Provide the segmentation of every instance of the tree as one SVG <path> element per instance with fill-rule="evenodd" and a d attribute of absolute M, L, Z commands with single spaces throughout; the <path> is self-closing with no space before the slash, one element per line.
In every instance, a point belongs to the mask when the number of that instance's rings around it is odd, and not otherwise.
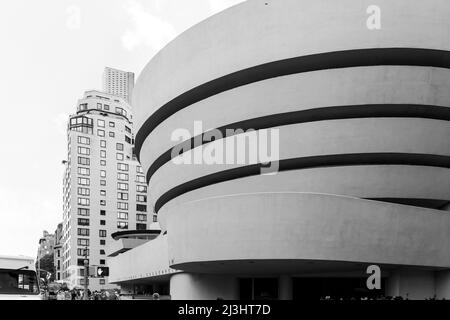
<path fill-rule="evenodd" d="M 39 277 L 47 279 L 46 277 L 47 275 L 46 271 L 51 273 L 51 276 L 47 283 L 53 282 L 55 279 L 55 273 L 54 258 L 53 254 L 47 254 L 40 259 L 40 269 L 38 273 Z M 36 270 L 38 265 L 36 261 Z"/>

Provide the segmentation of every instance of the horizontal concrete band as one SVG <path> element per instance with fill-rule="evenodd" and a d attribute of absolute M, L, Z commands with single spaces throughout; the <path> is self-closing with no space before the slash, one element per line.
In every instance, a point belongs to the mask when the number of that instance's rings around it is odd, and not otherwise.
<path fill-rule="evenodd" d="M 277 272 L 284 267 L 286 260 L 299 262 L 292 268 L 302 271 L 302 261 L 338 261 L 445 268 L 450 266 L 450 257 L 448 256 L 450 216 L 436 210 L 380 202 L 335 195 L 307 193 L 251 193 L 204 199 L 185 203 L 165 212 L 162 217 L 170 228 L 169 247 L 170 267 L 187 271 L 198 272 L 202 271 L 239 273 L 249 269 L 254 271 L 258 266 L 258 261 L 272 261 L 274 269 L 261 272 Z M 321 263 L 316 263 L 313 269 L 320 269 Z M 249 259 L 253 261 L 253 265 L 248 264 Z M 221 266 L 217 261 L 225 262 Z"/>
<path fill-rule="evenodd" d="M 296 170 L 322 167 L 341 166 L 380 165 L 397 165 L 422 166 L 450 168 L 450 156 L 424 154 L 402 153 L 354 153 L 352 154 L 340 154 L 286 159 L 278 161 L 278 167 L 280 172 L 292 170 Z M 155 211 L 157 212 L 166 204 L 173 199 L 194 190 L 227 181 L 251 176 L 260 175 L 264 167 L 263 164 L 256 164 L 223 171 L 204 176 L 184 183 L 173 188 L 162 195 L 155 203 Z"/>
<path fill-rule="evenodd" d="M 251 129 L 258 130 L 287 125 L 318 121 L 347 119 L 364 118 L 421 118 L 450 121 L 450 108 L 440 106 L 424 105 L 402 104 L 367 104 L 365 105 L 343 106 L 335 106 L 311 109 L 277 114 L 240 121 L 220 127 L 214 130 L 221 132 L 224 138 L 231 136 L 229 133 L 227 136 L 227 130 L 236 130 L 240 129 L 245 131 Z M 156 172 L 160 168 L 166 163 L 173 159 L 174 150 L 182 150 L 176 156 L 201 145 L 208 143 L 210 141 L 204 141 L 204 136 L 211 136 L 212 130 L 208 130 L 200 136 L 196 136 L 171 148 L 165 152 L 154 161 L 147 172 L 147 183 L 149 183 L 151 178 Z"/>
<path fill-rule="evenodd" d="M 140 151 L 145 140 L 152 131 L 161 123 L 180 110 L 207 98 L 225 91 L 252 83 L 276 77 L 299 73 L 330 69 L 364 66 L 397 65 L 420 66 L 431 67 L 450 68 L 450 52 L 445 50 L 414 48 L 371 48 L 331 52 L 309 55 L 276 61 L 248 68 L 210 81 L 181 94 L 159 108 L 141 126 L 136 136 L 136 155 L 140 160 Z"/>

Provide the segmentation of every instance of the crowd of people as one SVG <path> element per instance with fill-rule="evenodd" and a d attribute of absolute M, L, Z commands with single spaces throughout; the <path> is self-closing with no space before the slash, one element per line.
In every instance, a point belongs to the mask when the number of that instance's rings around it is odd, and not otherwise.
<path fill-rule="evenodd" d="M 88 300 L 120 300 L 120 292 L 117 290 L 112 290 L 92 291 L 88 290 Z M 84 300 L 84 290 L 80 289 L 74 289 L 70 290 L 66 288 L 62 288 L 56 292 L 56 300 Z"/>

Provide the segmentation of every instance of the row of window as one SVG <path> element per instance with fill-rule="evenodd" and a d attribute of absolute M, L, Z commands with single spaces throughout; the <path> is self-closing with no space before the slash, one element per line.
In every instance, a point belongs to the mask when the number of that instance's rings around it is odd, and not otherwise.
<path fill-rule="evenodd" d="M 83 186 L 90 186 L 90 178 L 78 177 L 78 185 Z M 117 189 L 123 191 L 129 191 L 129 185 L 128 183 L 118 182 L 117 185 Z M 147 191 L 147 187 L 145 186 L 137 185 L 136 187 L 136 191 L 140 193 L 146 193 Z M 100 183 L 101 186 L 106 186 L 106 180 L 101 180 Z M 140 182 L 142 181 L 137 181 Z"/>
<path fill-rule="evenodd" d="M 81 226 L 90 226 L 90 220 L 85 218 L 78 218 L 78 225 Z M 147 215 L 145 214 L 137 214 L 136 216 L 136 220 L 140 222 L 147 222 Z M 118 212 L 118 214 L 117 218 L 120 220 L 128 220 L 128 213 L 124 212 Z M 106 225 L 106 221 L 104 220 L 100 220 L 100 225 Z"/>
<path fill-rule="evenodd" d="M 78 208 L 78 215 L 81 216 L 90 216 L 90 209 L 84 208 Z M 117 215 L 117 218 L 121 220 L 128 220 L 128 213 L 126 212 L 119 211 Z M 136 214 L 136 220 L 139 221 L 147 221 L 147 215 L 145 214 Z M 106 211 L 104 210 L 100 210 L 100 215 L 104 216 L 106 215 Z M 153 218 L 153 222 L 157 222 L 157 218 L 155 215 Z M 105 225 L 102 222 L 105 220 L 101 220 L 101 225 Z M 129 206 L 125 206 L 123 207 L 127 207 Z M 145 208 L 146 210 L 146 206 L 144 206 Z M 87 223 L 89 223 L 88 220 Z M 84 219 L 87 220 L 89 219 Z"/>
<path fill-rule="evenodd" d="M 86 237 L 90 236 L 90 229 L 84 228 L 79 228 L 77 229 L 78 233 L 77 232 L 78 236 L 86 236 Z M 117 224 L 117 229 L 128 229 L 129 223 L 125 221 L 118 221 Z M 136 230 L 146 230 L 147 226 L 145 223 L 136 223 Z M 107 236 L 107 231 L 105 230 L 99 230 L 99 237 L 102 238 L 106 238 Z M 85 239 L 84 243 L 89 243 L 89 239 Z M 77 241 L 81 240 L 83 239 L 77 239 L 79 240 Z"/>
<path fill-rule="evenodd" d="M 84 228 L 78 228 L 77 233 L 80 236 L 89 236 L 90 234 L 90 229 Z M 108 237 L 107 236 L 107 231 L 105 230 L 99 230 L 99 237 L 104 238 Z"/>
<path fill-rule="evenodd" d="M 85 155 L 90 155 L 90 149 L 91 148 L 87 147 L 78 146 L 78 154 Z M 122 143 L 116 143 L 116 150 L 119 151 L 124 151 L 124 144 Z M 102 153 L 102 152 L 106 152 L 105 150 L 101 150 L 101 155 Z"/>
<path fill-rule="evenodd" d="M 90 196 L 90 188 L 78 187 L 77 194 L 80 196 Z M 120 192 L 118 192 L 117 195 L 117 199 L 120 200 L 129 200 L 129 196 L 128 193 Z M 145 195 L 136 195 L 136 201 L 139 202 L 147 202 L 147 196 Z M 106 196 L 106 190 L 100 190 L 100 195 L 102 196 Z"/>
<path fill-rule="evenodd" d="M 89 256 L 89 249 L 82 248 L 78 248 L 77 251 L 78 256 L 85 256 L 85 255 Z M 83 247 L 89 246 L 89 239 L 78 239 L 78 245 L 81 246 L 85 246 Z M 104 255 L 106 254 L 104 249 L 100 249 L 99 252 L 100 255 Z M 88 244 L 83 244 L 86 243 Z"/>
<path fill-rule="evenodd" d="M 107 104 L 97 103 L 97 110 L 101 110 L 110 112 L 112 111 L 110 105 Z M 127 115 L 127 111 L 120 107 L 116 107 L 115 109 L 115 113 L 122 115 L 126 117 Z M 88 104 L 86 103 L 82 103 L 84 104 L 80 104 L 78 108 L 79 111 L 83 111 L 88 110 Z"/>
<path fill-rule="evenodd" d="M 91 164 L 91 158 L 81 157 L 79 155 L 78 160 L 78 164 L 84 166 L 90 166 Z M 127 172 L 130 170 L 130 166 L 128 164 L 124 163 L 118 163 L 117 166 L 117 170 L 119 171 L 123 171 Z M 136 173 L 143 174 L 144 174 L 144 171 L 141 166 L 136 166 Z M 138 181 L 145 181 L 145 177 L 143 176 L 137 176 Z M 106 166 L 106 162 L 105 160 L 101 160 L 99 165 Z M 117 153 L 121 155 L 122 155 L 122 161 L 123 159 L 123 154 Z"/>

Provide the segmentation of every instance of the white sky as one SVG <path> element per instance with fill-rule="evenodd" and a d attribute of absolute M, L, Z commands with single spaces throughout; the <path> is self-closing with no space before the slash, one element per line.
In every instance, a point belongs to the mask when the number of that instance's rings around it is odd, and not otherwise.
<path fill-rule="evenodd" d="M 74 113 L 77 100 L 89 89 L 101 89 L 103 67 L 108 66 L 135 72 L 137 77 L 150 58 L 169 41 L 189 27 L 207 17 L 243 0 L 16 0 L 0 0 L 0 104 L 2 120 L 0 130 L 0 254 L 27 255 L 35 257 L 38 243 L 44 229 L 52 233 L 62 218 L 62 184 L 63 166 L 60 162 L 66 158 L 67 150 L 65 128 L 68 115 Z"/>

